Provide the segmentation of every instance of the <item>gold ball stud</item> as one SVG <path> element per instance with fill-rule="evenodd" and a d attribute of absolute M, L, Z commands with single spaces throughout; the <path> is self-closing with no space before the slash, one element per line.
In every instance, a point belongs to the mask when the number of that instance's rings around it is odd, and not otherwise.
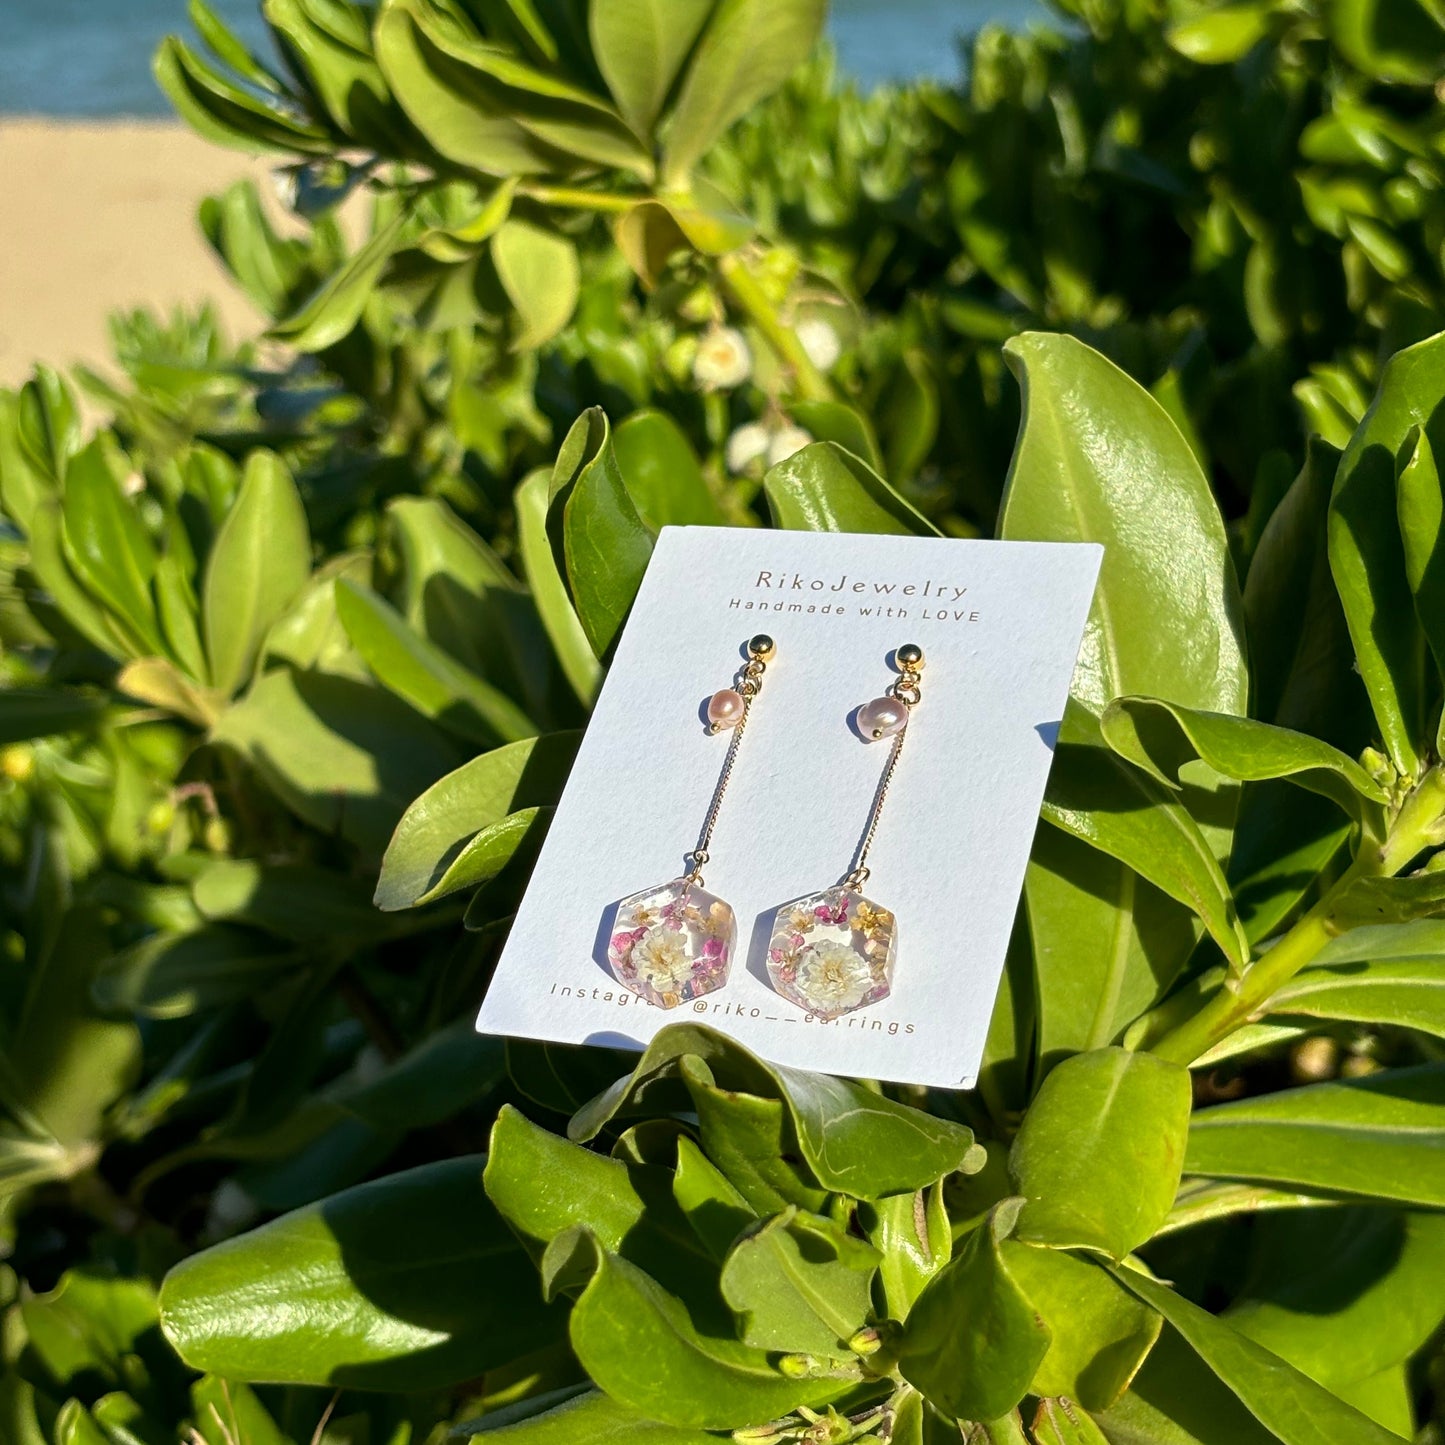
<path fill-rule="evenodd" d="M 748 650 L 751 656 L 765 661 L 771 657 L 775 650 L 775 644 L 772 638 L 765 634 L 759 634 L 750 639 L 748 646 Z"/>
<path fill-rule="evenodd" d="M 922 648 L 916 644 L 910 643 L 899 647 L 895 654 L 897 663 L 902 670 L 916 671 L 921 669 L 924 664 L 924 656 Z"/>

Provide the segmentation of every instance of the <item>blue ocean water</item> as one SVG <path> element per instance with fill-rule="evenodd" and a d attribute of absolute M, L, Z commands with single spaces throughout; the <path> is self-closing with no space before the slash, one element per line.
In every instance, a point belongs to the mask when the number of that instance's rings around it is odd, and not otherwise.
<path fill-rule="evenodd" d="M 170 109 L 150 76 L 150 58 L 159 40 L 168 32 L 189 33 L 184 0 L 0 0 L 0 113 L 72 116 L 164 116 Z M 830 29 L 844 67 L 865 83 L 927 75 L 949 79 L 959 71 L 956 38 L 991 20 L 1019 26 L 1043 12 L 1042 0 L 833 0 Z M 242 36 L 264 47 L 265 35 L 256 0 L 213 0 L 214 6 Z"/>

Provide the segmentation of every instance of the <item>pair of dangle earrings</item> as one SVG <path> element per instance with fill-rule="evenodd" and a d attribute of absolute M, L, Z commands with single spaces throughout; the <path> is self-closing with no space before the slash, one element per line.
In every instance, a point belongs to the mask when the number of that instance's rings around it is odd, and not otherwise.
<path fill-rule="evenodd" d="M 866 898 L 861 891 L 869 876 L 867 859 L 902 748 L 910 711 L 919 703 L 923 650 L 910 643 L 898 648 L 894 656 L 898 676 L 885 693 L 857 710 L 857 727 L 867 741 L 893 740 L 850 871 L 837 884 L 782 905 L 773 916 L 767 964 L 772 987 L 782 996 L 819 1019 L 831 1020 L 888 996 L 898 947 L 895 915 Z M 776 649 L 772 638 L 758 634 L 747 643 L 747 659 L 732 687 L 715 693 L 706 708 L 710 732 L 731 732 L 728 749 L 688 872 L 680 878 L 629 896 L 618 904 L 607 959 L 618 982 L 659 1007 L 672 1008 L 720 988 L 725 984 L 736 946 L 736 917 L 728 904 L 705 889 L 703 877 L 709 846 L 749 717 Z"/>

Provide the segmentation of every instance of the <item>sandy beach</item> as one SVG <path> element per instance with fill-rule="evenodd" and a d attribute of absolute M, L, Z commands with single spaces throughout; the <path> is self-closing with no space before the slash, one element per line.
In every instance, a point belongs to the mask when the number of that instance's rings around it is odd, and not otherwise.
<path fill-rule="evenodd" d="M 267 163 L 211 145 L 171 122 L 91 122 L 0 118 L 0 386 L 22 382 L 37 359 L 63 368 L 78 361 L 104 365 L 109 355 L 105 318 L 115 308 L 145 305 L 162 309 L 212 299 L 232 335 L 246 335 L 259 327 L 257 313 L 212 257 L 194 218 L 199 200 L 249 173 L 266 182 Z"/>

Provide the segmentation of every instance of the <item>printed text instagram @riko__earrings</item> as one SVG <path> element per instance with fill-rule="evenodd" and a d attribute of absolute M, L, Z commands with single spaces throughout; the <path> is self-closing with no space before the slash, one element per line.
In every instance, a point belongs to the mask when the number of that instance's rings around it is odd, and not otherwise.
<path fill-rule="evenodd" d="M 839 884 L 784 905 L 774 915 L 769 943 L 768 971 L 776 992 L 817 1018 L 831 1020 L 884 999 L 890 993 L 897 950 L 897 924 L 894 913 L 866 898 L 861 891 L 869 876 L 867 861 L 887 794 L 902 753 L 911 710 L 919 704 L 923 651 L 914 643 L 899 647 L 894 656 L 899 675 L 884 694 L 859 708 L 856 726 L 866 741 L 893 740 L 851 868 Z"/>
<path fill-rule="evenodd" d="M 726 981 L 736 942 L 736 922 L 732 907 L 703 888 L 703 870 L 709 859 L 708 849 L 751 711 L 759 694 L 767 664 L 776 650 L 772 639 L 760 634 L 747 642 L 747 658 L 736 679 L 736 686 L 716 692 L 707 705 L 709 732 L 731 731 L 731 738 L 697 843 L 689 856 L 690 870 L 682 877 L 628 896 L 618 904 L 607 953 L 609 966 L 620 983 L 658 1007 L 671 1008 L 720 988 Z"/>

